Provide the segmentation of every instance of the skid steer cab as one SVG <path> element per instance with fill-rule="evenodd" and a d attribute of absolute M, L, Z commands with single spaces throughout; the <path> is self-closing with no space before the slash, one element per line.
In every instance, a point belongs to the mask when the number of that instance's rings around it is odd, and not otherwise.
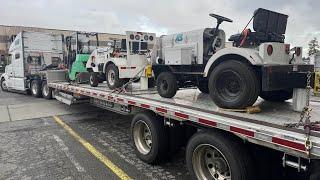
<path fill-rule="evenodd" d="M 150 52 L 153 48 L 155 44 L 156 40 L 156 34 L 154 33 L 126 31 L 126 39 L 118 40 L 114 41 L 113 45 L 106 49 L 98 49 L 92 53 L 86 65 L 87 69 L 91 72 L 90 81 L 91 86 L 98 86 L 99 80 L 99 74 L 105 76 L 105 79 L 109 88 L 114 89 L 121 87 L 129 81 L 129 80 L 137 82 L 138 80 L 140 83 L 140 89 L 144 90 L 148 89 L 148 80 L 152 75 L 152 71 L 150 59 Z"/>
<path fill-rule="evenodd" d="M 253 15 L 253 30 L 246 29 L 240 34 L 232 35 L 229 39 L 233 45 L 229 47 L 226 46 L 226 39 L 224 31 L 219 28 L 222 22 L 232 22 L 232 20 L 215 14 L 209 14 L 217 20 L 217 24 L 215 28 L 207 28 L 174 34 L 160 37 L 159 50 L 153 70 L 156 78 L 157 89 L 160 96 L 167 98 L 172 98 L 176 93 L 179 88 L 184 88 L 192 86 L 197 86 L 200 91 L 204 93 L 209 93 L 212 99 L 218 107 L 229 108 L 245 108 L 254 104 L 259 96 L 266 100 L 273 101 L 283 101 L 292 98 L 294 88 L 306 88 L 307 76 L 308 72 L 312 73 L 314 69 L 312 65 L 305 64 L 302 60 L 302 47 L 292 47 L 284 42 L 286 27 L 288 16 L 284 14 L 279 13 L 260 8 L 255 11 Z"/>

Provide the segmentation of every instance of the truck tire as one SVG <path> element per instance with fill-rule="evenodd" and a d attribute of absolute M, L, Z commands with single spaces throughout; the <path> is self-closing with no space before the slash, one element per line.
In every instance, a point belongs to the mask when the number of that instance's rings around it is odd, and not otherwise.
<path fill-rule="evenodd" d="M 178 87 L 177 80 L 174 74 L 170 72 L 161 72 L 157 78 L 157 83 L 156 81 L 157 86 L 157 90 L 159 95 L 162 97 L 166 98 L 170 98 L 174 97 L 177 91 Z"/>
<path fill-rule="evenodd" d="M 118 67 L 113 64 L 109 64 L 106 69 L 106 78 L 107 84 L 110 89 L 115 89 L 120 87 L 124 84 L 124 80 L 119 78 L 119 72 Z"/>
<path fill-rule="evenodd" d="M 249 180 L 254 179 L 253 162 L 247 150 L 241 142 L 228 136 L 229 135 L 219 132 L 205 132 L 201 131 L 193 135 L 188 144 L 186 150 L 186 159 L 187 167 L 190 173 L 192 179 L 221 179 L 244 180 Z"/>
<path fill-rule="evenodd" d="M 90 74 L 90 79 L 89 77 L 90 86 L 95 87 L 97 87 L 99 83 L 99 81 L 98 74 L 93 72 L 91 73 Z"/>
<path fill-rule="evenodd" d="M 43 98 L 48 99 L 48 100 L 52 99 L 52 88 L 48 87 L 47 82 L 48 81 L 43 81 L 42 84 L 42 94 Z"/>
<path fill-rule="evenodd" d="M 287 89 L 289 90 L 284 90 L 268 91 L 263 91 L 260 93 L 260 97 L 267 101 L 277 102 L 281 102 L 292 98 L 293 96 L 293 90 L 291 89 Z"/>
<path fill-rule="evenodd" d="M 32 80 L 31 83 L 31 95 L 38 98 L 41 97 L 42 91 L 41 92 L 41 87 L 42 85 L 40 80 Z"/>
<path fill-rule="evenodd" d="M 7 91 L 7 86 L 4 78 L 3 77 L 0 81 L 1 90 L 3 91 Z"/>
<path fill-rule="evenodd" d="M 152 112 L 146 111 L 137 114 L 134 117 L 131 124 L 131 129 L 133 142 L 135 151 L 138 157 L 143 161 L 150 164 L 156 164 L 160 162 L 167 154 L 169 145 L 168 140 L 168 135 L 167 130 L 159 116 L 157 116 Z"/>
<path fill-rule="evenodd" d="M 254 104 L 257 99 L 260 92 L 260 84 L 258 78 L 256 74 L 251 66 L 239 61 L 233 60 L 230 60 L 223 62 L 214 68 L 209 78 L 209 92 L 212 99 L 216 105 L 222 108 L 231 108 L 238 109 L 245 108 Z"/>
<path fill-rule="evenodd" d="M 208 82 L 206 81 L 200 81 L 198 85 L 198 89 L 203 93 L 208 94 L 209 92 Z"/>

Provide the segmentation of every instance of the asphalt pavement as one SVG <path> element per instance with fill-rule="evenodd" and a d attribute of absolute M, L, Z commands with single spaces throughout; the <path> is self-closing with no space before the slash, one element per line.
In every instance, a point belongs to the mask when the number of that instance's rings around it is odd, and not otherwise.
<path fill-rule="evenodd" d="M 0 179 L 7 179 L 11 180 L 16 179 L 63 179 L 67 180 L 74 179 L 118 179 L 123 176 L 133 179 L 190 179 L 185 164 L 184 151 L 183 149 L 173 157 L 165 161 L 158 165 L 150 165 L 143 162 L 135 155 L 130 135 L 130 126 L 131 116 L 125 116 L 91 107 L 87 104 L 73 106 L 69 107 L 54 100 L 47 100 L 33 97 L 22 94 L 5 92 L 0 91 Z M 58 123 L 57 119 L 66 125 L 64 126 Z"/>

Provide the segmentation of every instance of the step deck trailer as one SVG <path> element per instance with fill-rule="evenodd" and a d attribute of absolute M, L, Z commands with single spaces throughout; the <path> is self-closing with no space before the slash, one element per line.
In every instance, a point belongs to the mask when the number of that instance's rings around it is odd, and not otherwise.
<path fill-rule="evenodd" d="M 96 106 L 109 110 L 125 114 L 151 111 L 164 118 L 163 125 L 168 127 L 175 124 L 183 124 L 192 125 L 207 131 L 219 129 L 227 136 L 235 135 L 244 140 L 260 146 L 271 148 L 284 154 L 282 161 L 284 166 L 290 166 L 302 171 L 310 168 L 310 163 L 305 162 L 318 162 L 320 155 L 320 132 L 311 130 L 308 134 L 302 127 L 296 128 L 289 128 L 285 124 L 297 123 L 300 118 L 300 113 L 293 111 L 291 102 L 275 103 L 267 102 L 260 99 L 255 103 L 263 110 L 259 113 L 253 114 L 220 110 L 211 100 L 207 94 L 200 93 L 197 89 L 188 89 L 179 91 L 177 95 L 172 99 L 161 98 L 156 92 L 156 90 L 149 90 L 145 91 L 139 90 L 135 90 L 134 85 L 125 92 L 120 93 L 109 90 L 105 84 L 102 84 L 97 87 L 92 87 L 88 85 L 75 85 L 65 82 L 54 82 L 47 84 L 53 89 L 57 100 L 65 99 L 61 94 L 69 94 L 68 96 L 73 98 L 81 96 L 90 99 L 90 103 Z M 311 100 L 310 104 L 312 108 L 312 121 L 316 121 L 320 114 L 320 102 L 315 100 Z M 196 176 L 201 178 L 201 171 L 192 169 L 198 175 L 200 171 L 200 176 Z M 71 101 L 76 103 L 76 100 Z M 152 161 L 144 160 L 148 162 Z"/>

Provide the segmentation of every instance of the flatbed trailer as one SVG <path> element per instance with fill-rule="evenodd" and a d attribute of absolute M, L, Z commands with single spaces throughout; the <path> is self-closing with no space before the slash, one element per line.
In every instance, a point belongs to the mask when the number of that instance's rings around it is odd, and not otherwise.
<path fill-rule="evenodd" d="M 201 93 L 196 89 L 187 89 L 178 91 L 177 95 L 171 99 L 161 98 L 154 89 L 142 91 L 133 84 L 125 90 L 115 91 L 108 89 L 106 84 L 99 84 L 99 87 L 93 87 L 83 84 L 71 84 L 67 82 L 52 82 L 47 85 L 52 88 L 56 99 L 65 99 L 63 94 L 73 98 L 68 104 L 78 101 L 75 99 L 86 99 L 92 104 L 98 107 L 124 114 L 135 114 L 133 122 L 136 122 L 139 117 L 143 120 L 143 113 L 147 114 L 151 112 L 158 117 L 154 124 L 174 129 L 180 126 L 186 126 L 195 127 L 197 130 L 197 134 L 192 136 L 186 149 L 187 166 L 192 176 L 199 178 L 207 178 L 202 174 L 208 172 L 198 166 L 195 153 L 197 149 L 189 149 L 195 146 L 200 138 L 206 139 L 204 134 L 211 136 L 213 140 L 222 138 L 223 142 L 240 140 L 236 147 L 240 149 L 247 143 L 275 150 L 283 154 L 282 160 L 278 160 L 285 166 L 295 167 L 299 171 L 308 171 L 311 179 L 315 177 L 319 179 L 318 172 L 319 168 L 317 164 L 320 157 L 320 133 L 317 129 L 317 122 L 320 115 L 320 100 L 311 98 L 310 105 L 312 109 L 312 114 L 311 123 L 313 125 L 310 131 L 306 131 L 303 126 L 297 127 L 288 126 L 299 122 L 300 118 L 300 112 L 296 112 L 292 110 L 292 102 L 288 101 L 279 103 L 269 102 L 259 99 L 254 105 L 260 107 L 261 112 L 252 114 L 248 113 L 225 110 L 219 108 L 213 103 L 208 94 Z M 156 144 L 157 152 L 151 157 L 138 147 L 141 140 L 136 140 L 135 130 L 131 129 L 137 154 L 142 160 L 149 163 L 153 163 L 161 157 L 163 153 L 161 145 L 167 147 L 169 143 L 163 142 L 152 142 L 151 150 Z M 226 153 L 219 149 L 218 150 L 227 163 L 230 170 L 229 174 L 213 174 L 212 176 L 220 176 L 228 178 L 232 171 L 236 171 L 232 164 L 232 158 L 242 161 L 249 161 L 244 154 L 239 160 L 238 157 L 227 157 Z M 149 130 L 153 134 L 161 135 L 163 129 L 159 128 L 155 131 L 151 124 L 146 123 Z M 227 150 L 236 154 L 233 156 L 241 156 L 233 147 Z M 164 141 L 171 141 L 170 138 L 182 137 L 176 134 Z M 206 167 L 210 170 L 210 162 Z M 214 150 L 219 146 L 212 146 Z M 162 123 L 155 124 L 157 120 Z M 215 136 L 217 132 L 222 135 Z M 157 137 L 153 141 L 161 139 Z M 132 128 L 135 127 L 133 123 Z"/>

